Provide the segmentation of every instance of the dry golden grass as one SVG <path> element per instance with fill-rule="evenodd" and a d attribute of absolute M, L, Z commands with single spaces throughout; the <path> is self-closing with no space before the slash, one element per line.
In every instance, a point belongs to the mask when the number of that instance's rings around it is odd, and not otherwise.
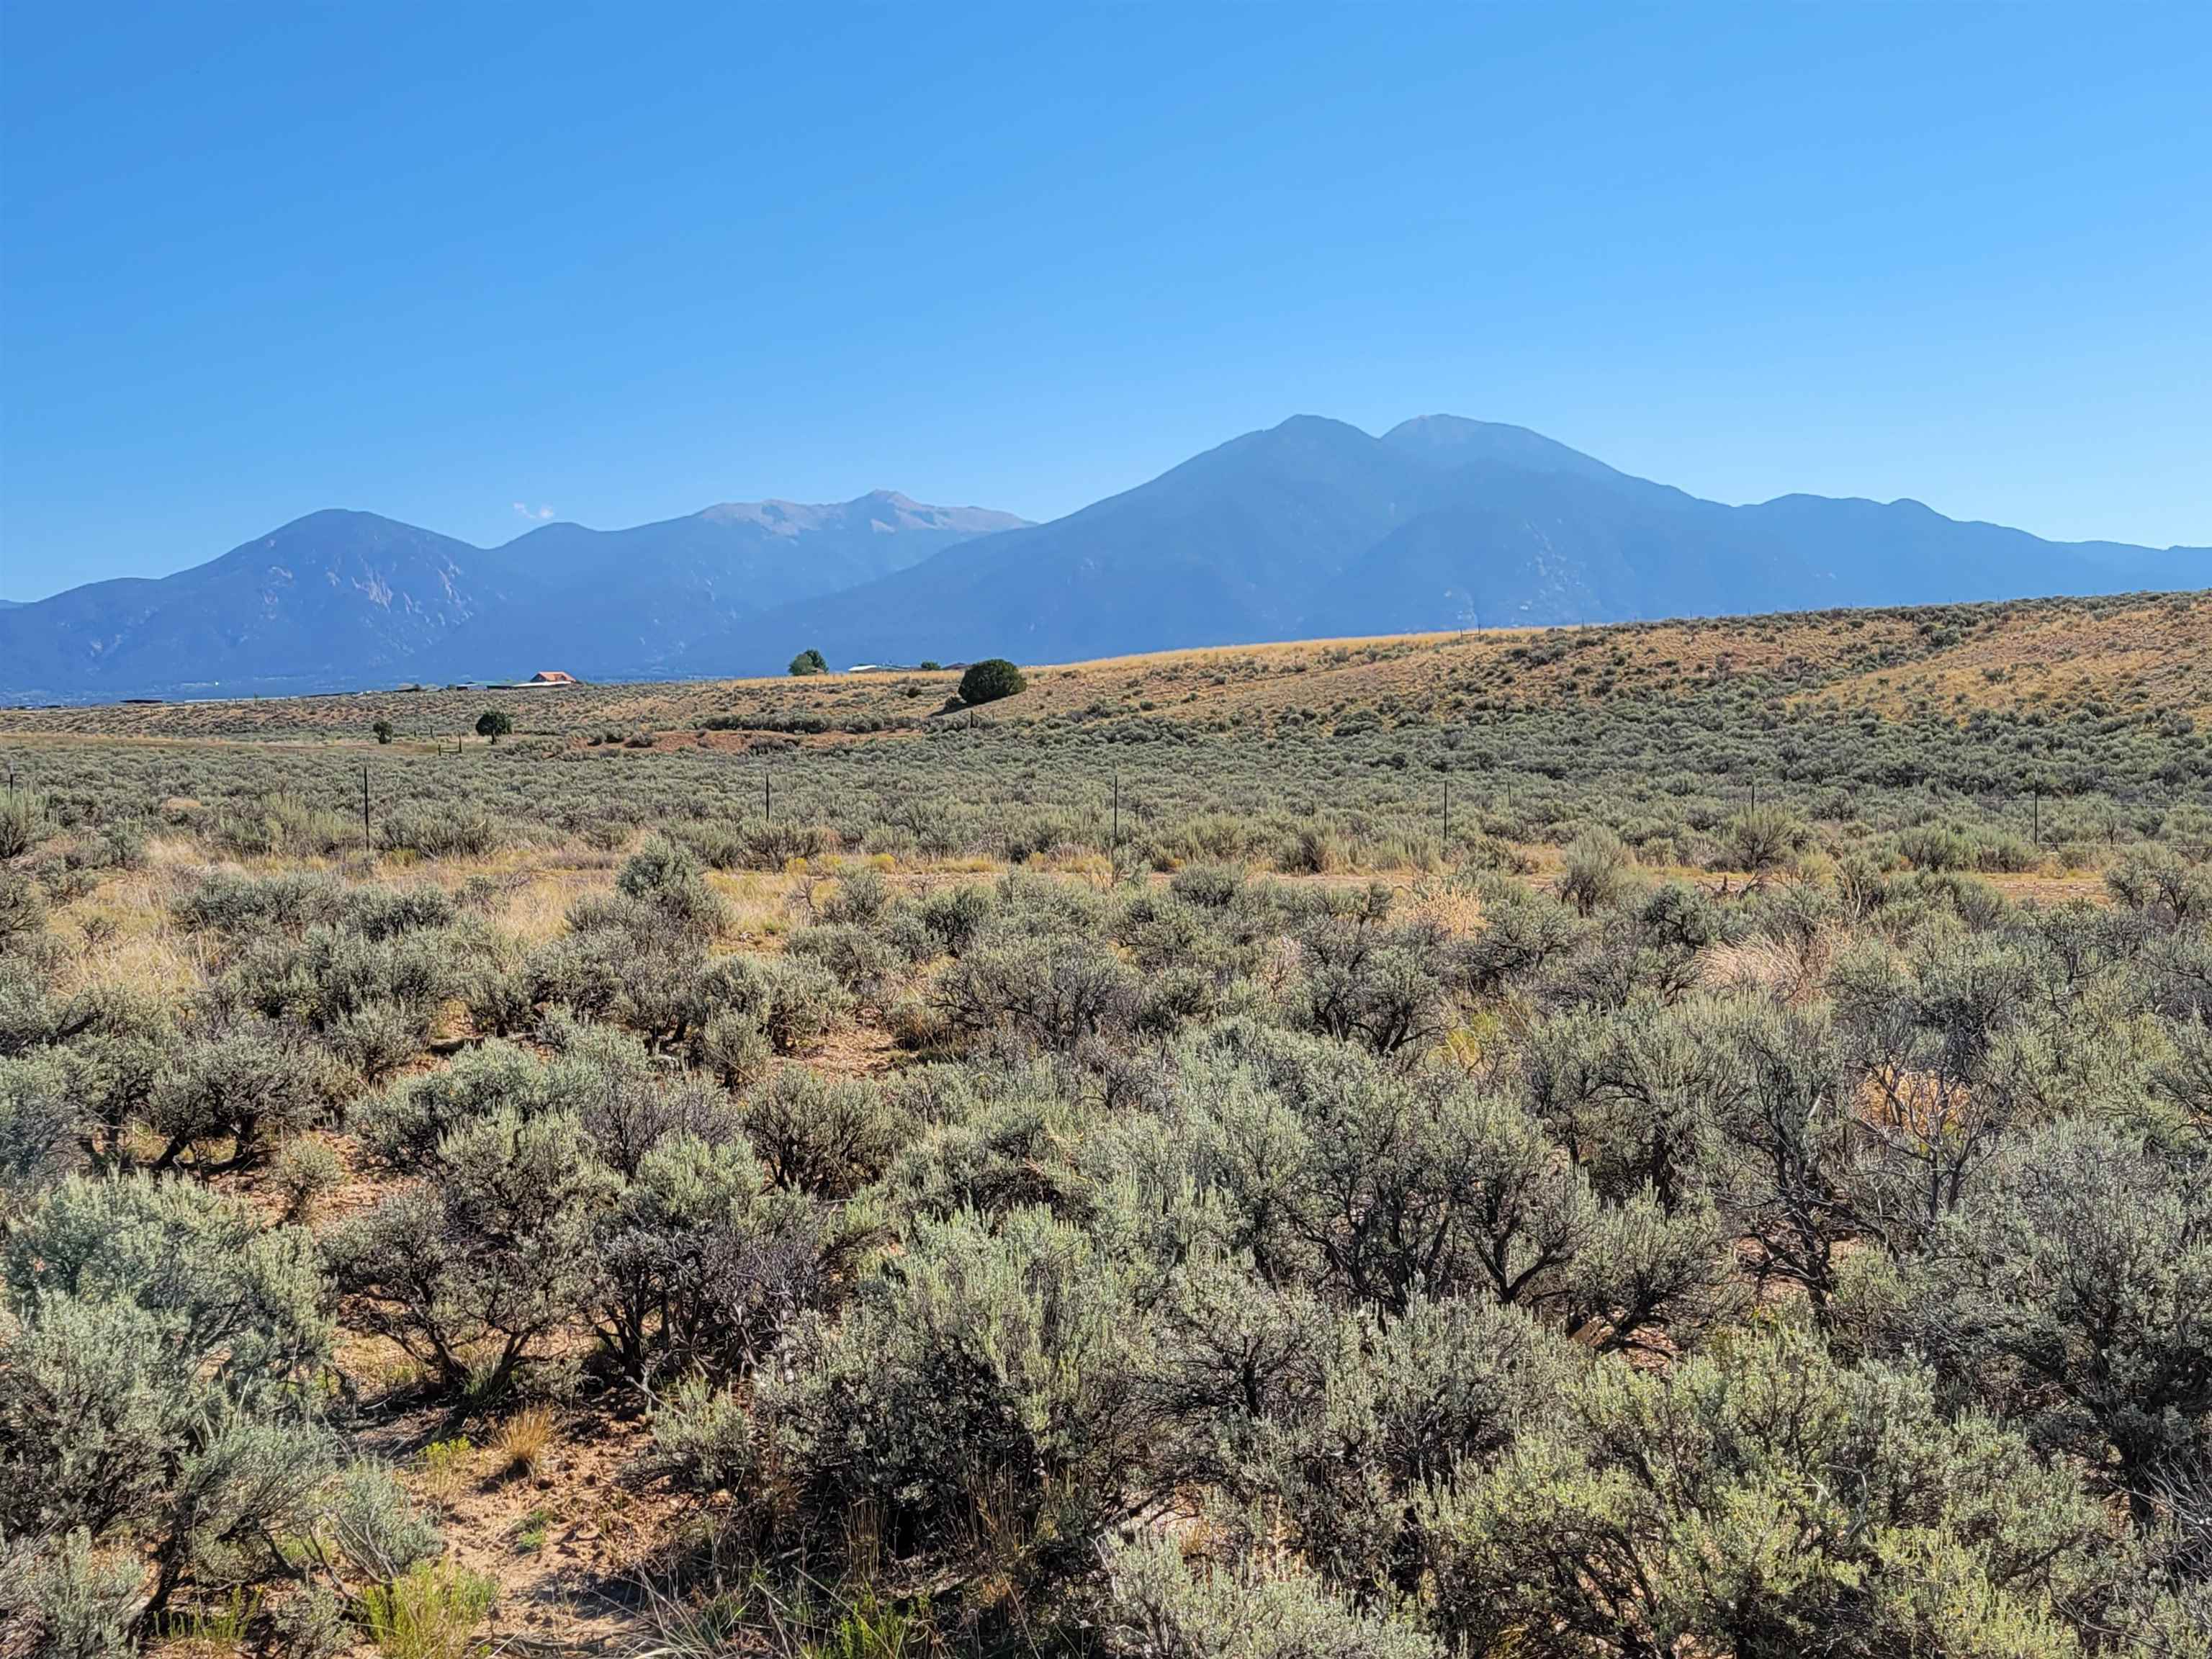
<path fill-rule="evenodd" d="M 551 1408 L 543 1405 L 532 1405 L 515 1411 L 502 1421 L 489 1448 L 495 1468 L 501 1474 L 537 1475 L 550 1459 L 556 1438 L 556 1422 Z"/>
<path fill-rule="evenodd" d="M 69 948 L 60 988 L 68 995 L 104 988 L 171 1003 L 187 995 L 205 981 L 210 969 L 206 942 L 174 924 L 170 903 L 189 878 L 178 851 L 182 844 L 165 840 L 151 842 L 145 867 L 107 877 L 89 894 L 59 908 L 49 917 L 48 928 Z"/>

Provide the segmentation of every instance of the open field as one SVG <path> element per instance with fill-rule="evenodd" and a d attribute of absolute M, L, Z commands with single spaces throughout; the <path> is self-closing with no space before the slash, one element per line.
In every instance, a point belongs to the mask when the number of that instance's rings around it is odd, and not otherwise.
<path fill-rule="evenodd" d="M 458 1659 L 478 1650 L 671 1656 L 1673 1656 L 2212 1654 L 2212 599 L 2187 595 L 1240 647 L 1033 670 L 1020 696 L 949 710 L 952 673 L 0 712 L 0 1650 Z M 515 724 L 496 744 L 471 735 L 487 707 Z"/>

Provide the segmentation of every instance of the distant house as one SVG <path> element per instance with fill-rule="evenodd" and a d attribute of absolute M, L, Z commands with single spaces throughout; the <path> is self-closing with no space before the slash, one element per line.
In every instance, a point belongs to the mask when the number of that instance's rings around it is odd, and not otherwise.
<path fill-rule="evenodd" d="M 580 684 L 573 675 L 562 671 L 539 671 L 534 674 L 526 684 L 533 685 L 569 685 Z"/>

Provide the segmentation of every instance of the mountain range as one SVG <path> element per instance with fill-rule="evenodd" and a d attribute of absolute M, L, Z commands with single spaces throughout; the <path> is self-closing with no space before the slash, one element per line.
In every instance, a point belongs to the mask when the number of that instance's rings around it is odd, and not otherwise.
<path fill-rule="evenodd" d="M 933 507 L 883 490 L 842 504 L 735 503 L 623 531 L 552 523 L 489 550 L 362 512 L 319 512 L 173 576 L 103 581 L 0 611 L 0 701 L 76 701 L 140 696 L 278 694 L 394 683 L 512 678 L 552 668 L 599 680 L 776 672 L 801 647 L 820 648 L 834 665 L 1002 654 L 1036 662 L 1271 639 L 2203 586 L 2212 583 L 2212 548 L 2052 543 L 2002 526 L 1951 520 L 1918 503 L 1796 495 L 1730 507 L 1638 477 L 1522 428 L 1431 415 L 1375 436 L 1338 421 L 1301 416 L 1203 453 L 1142 485 L 1042 525 L 986 508 Z"/>

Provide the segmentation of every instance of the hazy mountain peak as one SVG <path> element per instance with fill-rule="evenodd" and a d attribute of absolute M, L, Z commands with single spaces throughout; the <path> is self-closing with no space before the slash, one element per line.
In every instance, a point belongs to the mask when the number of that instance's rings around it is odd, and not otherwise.
<path fill-rule="evenodd" d="M 1525 470 L 1595 477 L 1620 477 L 1617 471 L 1595 459 L 1525 428 L 1441 413 L 1412 417 L 1385 432 L 1380 441 L 1406 454 L 1437 463 L 1455 465 L 1480 461 L 1520 467 Z"/>
<path fill-rule="evenodd" d="M 695 516 L 720 525 L 751 525 L 775 535 L 787 537 L 823 530 L 842 521 L 856 526 L 889 518 L 894 527 L 922 527 L 951 531 L 971 536 L 1022 526 L 1026 521 L 1013 514 L 974 507 L 945 507 L 920 502 L 896 490 L 877 489 L 848 501 L 835 503 L 801 503 L 777 498 L 719 503 Z"/>

